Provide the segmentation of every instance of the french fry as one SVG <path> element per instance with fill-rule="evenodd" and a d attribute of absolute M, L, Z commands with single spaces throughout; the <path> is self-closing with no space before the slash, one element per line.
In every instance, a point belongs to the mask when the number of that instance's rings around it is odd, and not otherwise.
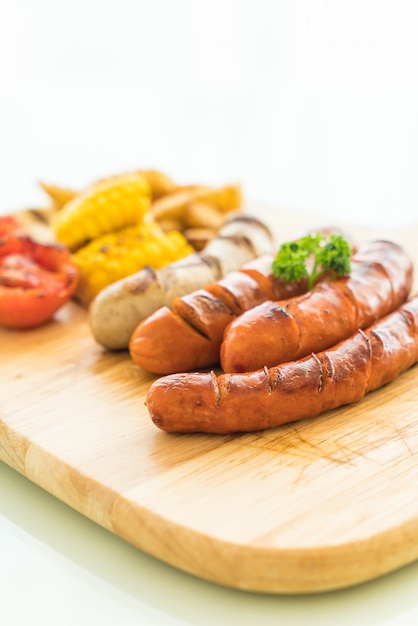
<path fill-rule="evenodd" d="M 52 205 L 50 209 L 57 211 L 61 209 L 64 205 L 75 197 L 79 193 L 72 189 L 46 183 L 40 181 L 39 184 L 41 187 L 49 197 Z"/>
<path fill-rule="evenodd" d="M 201 201 L 214 207 L 223 213 L 227 213 L 240 208 L 242 203 L 242 193 L 240 185 L 228 185 L 218 188 L 206 186 L 197 185 L 185 188 L 181 188 L 155 201 L 152 206 L 151 210 L 155 219 L 161 219 L 171 217 L 180 218 L 188 206 L 193 202 Z"/>
<path fill-rule="evenodd" d="M 202 228 L 187 228 L 183 230 L 183 234 L 188 242 L 195 250 L 199 251 L 203 250 L 208 243 L 217 235 L 218 229 Z"/>
<path fill-rule="evenodd" d="M 169 194 L 174 192 L 177 188 L 177 186 L 171 178 L 167 175 L 162 172 L 157 170 L 150 169 L 148 170 L 139 170 L 148 181 L 151 189 L 152 196 L 152 200 L 154 201 Z"/>
<path fill-rule="evenodd" d="M 177 190 L 153 202 L 151 208 L 151 213 L 155 220 L 174 219 L 183 219 L 184 213 L 187 207 L 190 203 L 210 194 L 212 188 L 204 186 L 194 186 L 189 188 Z"/>
<path fill-rule="evenodd" d="M 220 211 L 224 213 L 228 213 L 241 207 L 243 198 L 242 197 L 242 192 L 241 185 L 237 184 L 230 184 L 213 190 L 206 196 L 204 195 L 199 198 L 202 201 L 213 205 Z"/>
<path fill-rule="evenodd" d="M 215 207 L 212 205 L 202 201 L 195 201 L 186 206 L 183 219 L 184 224 L 186 228 L 205 228 L 215 230 L 215 231 L 219 229 L 225 220 L 225 215 Z"/>

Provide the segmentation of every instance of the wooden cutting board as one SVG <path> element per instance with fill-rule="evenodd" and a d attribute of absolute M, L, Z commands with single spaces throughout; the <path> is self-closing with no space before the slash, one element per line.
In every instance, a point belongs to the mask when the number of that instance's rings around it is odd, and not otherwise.
<path fill-rule="evenodd" d="M 151 423 L 143 400 L 153 377 L 134 365 L 127 353 L 109 353 L 95 343 L 90 333 L 85 312 L 73 302 L 60 311 L 49 325 L 29 332 L 0 331 L 2 398 L 0 406 L 0 459 L 78 511 L 148 553 L 198 577 L 240 589 L 276 593 L 314 592 L 349 586 L 382 575 L 418 558 L 418 368 L 414 367 L 385 388 L 368 395 L 361 403 L 270 431 L 230 436 L 170 435 L 160 431 Z M 265 211 L 265 220 L 281 227 L 276 229 L 279 239 L 285 238 L 298 227 L 325 225 L 315 217 Z M 359 241 L 385 235 L 404 244 L 418 263 L 415 245 L 418 235 L 418 225 L 390 233 L 377 229 L 352 229 Z"/>

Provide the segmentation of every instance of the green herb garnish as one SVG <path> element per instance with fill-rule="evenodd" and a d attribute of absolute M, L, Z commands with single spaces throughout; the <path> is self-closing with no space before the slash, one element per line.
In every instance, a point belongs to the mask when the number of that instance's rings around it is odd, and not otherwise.
<path fill-rule="evenodd" d="M 272 264 L 273 274 L 277 277 L 290 282 L 296 282 L 307 276 L 308 281 L 308 291 L 324 274 L 331 273 L 336 277 L 342 277 L 348 275 L 352 269 L 350 263 L 352 252 L 351 247 L 343 236 L 338 234 L 325 235 L 317 234 L 309 234 L 298 240 L 287 242 L 282 244 Z"/>

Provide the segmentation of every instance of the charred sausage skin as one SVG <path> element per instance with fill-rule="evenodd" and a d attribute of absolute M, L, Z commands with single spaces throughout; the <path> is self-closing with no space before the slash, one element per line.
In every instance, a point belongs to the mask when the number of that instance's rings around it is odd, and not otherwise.
<path fill-rule="evenodd" d="M 171 308 L 167 306 L 162 307 L 138 325 L 132 334 L 129 344 L 130 355 L 136 364 L 153 373 L 160 374 L 188 371 L 213 365 L 219 362 L 220 349 L 225 329 L 234 318 L 250 308 L 272 298 L 288 298 L 305 292 L 307 288 L 306 279 L 293 283 L 276 279 L 272 272 L 273 255 L 266 254 L 245 265 L 239 270 L 231 272 L 224 278 L 192 293 L 175 299 Z"/>
<path fill-rule="evenodd" d="M 351 272 L 348 277 L 332 281 L 322 281 L 307 293 L 285 301 L 266 301 L 245 312 L 230 323 L 225 332 L 220 350 L 220 363 L 224 372 L 244 372 L 273 366 L 286 361 L 299 359 L 313 352 L 321 352 L 348 337 L 358 329 L 365 329 L 377 320 L 395 309 L 406 300 L 411 289 L 413 276 L 413 263 L 403 248 L 393 241 L 375 240 L 362 246 L 352 260 Z"/>
<path fill-rule="evenodd" d="M 274 236 L 266 224 L 254 217 L 239 214 L 228 218 L 216 236 L 199 252 L 195 252 L 184 258 L 165 266 L 158 270 L 147 267 L 110 285 L 101 291 L 89 307 L 89 325 L 94 338 L 98 343 L 111 350 L 127 349 L 132 334 L 140 322 L 163 306 L 170 306 L 175 298 L 212 283 L 251 260 L 264 254 L 273 253 L 276 244 Z"/>
<path fill-rule="evenodd" d="M 190 373 L 172 374 L 156 380 L 149 389 L 146 402 L 152 420 L 157 427 L 168 432 L 202 432 L 224 434 L 238 432 L 249 432 L 276 427 L 289 422 L 314 417 L 326 411 L 361 400 L 367 392 L 377 389 L 390 382 L 418 361 L 418 294 L 415 297 L 365 330 L 358 329 L 351 337 L 331 348 L 296 361 L 287 362 L 277 366 L 240 374 Z"/>
<path fill-rule="evenodd" d="M 288 299 L 307 292 L 307 278 L 292 282 L 274 277 L 272 267 L 274 253 L 266 253 L 254 259 L 214 282 L 173 299 L 171 306 L 165 305 L 148 316 L 136 326 L 131 335 L 129 343 L 129 351 L 134 362 L 141 367 L 153 373 L 162 374 L 174 373 L 212 366 L 220 362 L 220 348 L 225 330 L 231 321 L 246 311 L 266 301 Z M 310 232 L 320 233 L 327 236 L 333 233 L 341 234 L 349 243 L 353 253 L 357 252 L 357 247 L 351 236 L 346 232 L 334 226 L 324 226 L 311 231 L 309 230 L 297 235 L 302 236 Z"/>
<path fill-rule="evenodd" d="M 358 328 L 365 328 L 382 316 L 394 309 L 406 299 L 412 285 L 412 263 L 402 248 L 394 242 L 372 241 L 361 247 L 353 256 L 351 277 L 335 281 L 322 281 L 308 293 L 306 279 L 294 284 L 275 278 L 272 272 L 273 255 L 264 255 L 205 288 L 175 299 L 171 308 L 164 306 L 137 326 L 131 337 L 129 348 L 133 361 L 142 368 L 157 374 L 177 373 L 216 365 L 220 362 L 224 371 L 231 372 L 249 371 L 300 358 L 313 351 L 320 351 L 349 336 Z"/>

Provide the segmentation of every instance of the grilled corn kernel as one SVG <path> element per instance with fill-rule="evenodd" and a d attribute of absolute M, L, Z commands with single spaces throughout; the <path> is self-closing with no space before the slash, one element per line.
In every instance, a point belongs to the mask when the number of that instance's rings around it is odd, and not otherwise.
<path fill-rule="evenodd" d="M 144 176 L 138 173 L 134 173 L 114 177 L 100 182 L 94 185 L 68 202 L 56 215 L 53 224 L 56 239 L 74 251 L 87 242 L 95 239 L 104 234 L 113 232 L 127 226 L 136 224 L 142 221 L 150 207 L 151 194 L 149 184 Z"/>
<path fill-rule="evenodd" d="M 122 229 L 120 231 L 99 237 L 78 250 L 73 254 L 73 258 L 81 270 L 81 274 L 76 295 L 79 301 L 86 305 L 106 286 L 140 270 L 147 265 L 157 269 L 184 257 L 193 252 L 193 248 L 188 244 L 185 238 L 180 232 L 172 231 L 165 233 L 156 223 L 144 223 Z"/>

